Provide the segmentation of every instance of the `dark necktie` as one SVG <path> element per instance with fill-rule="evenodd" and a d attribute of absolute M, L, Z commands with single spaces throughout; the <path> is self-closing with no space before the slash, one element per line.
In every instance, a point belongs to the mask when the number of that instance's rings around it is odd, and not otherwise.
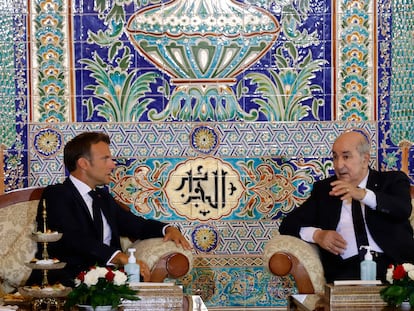
<path fill-rule="evenodd" d="M 356 200 L 352 200 L 352 215 L 357 246 L 359 255 L 361 259 L 363 259 L 366 251 L 364 249 L 360 249 L 361 246 L 369 246 L 367 234 L 363 217 L 362 210 L 360 202 Z"/>
<path fill-rule="evenodd" d="M 93 220 L 96 231 L 99 233 L 100 239 L 102 242 L 103 238 L 103 223 L 102 219 L 101 210 L 99 206 L 100 195 L 94 190 L 91 190 L 88 194 L 92 197 L 93 201 L 92 202 Z"/>

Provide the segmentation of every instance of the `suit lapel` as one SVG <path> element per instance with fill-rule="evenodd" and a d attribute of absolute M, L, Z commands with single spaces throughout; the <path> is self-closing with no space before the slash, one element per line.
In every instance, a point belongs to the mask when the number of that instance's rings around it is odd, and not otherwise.
<path fill-rule="evenodd" d="M 342 202 L 341 200 L 337 198 L 331 197 L 330 203 L 335 211 L 335 213 L 332 213 L 332 218 L 331 220 L 335 227 L 335 230 L 339 222 L 342 209 Z"/>
<path fill-rule="evenodd" d="M 107 190 L 97 188 L 96 191 L 100 194 L 101 198 L 101 206 L 100 206 L 104 216 L 111 230 L 111 246 L 119 248 L 121 247 L 120 242 L 120 240 L 118 228 L 116 221 L 116 217 L 113 210 L 112 201 L 109 197 L 110 195 L 105 191 Z"/>
<path fill-rule="evenodd" d="M 370 168 L 366 188 L 371 189 L 369 190 L 375 191 L 379 189 L 380 185 L 380 177 L 378 172 L 376 171 L 372 171 Z"/>
<path fill-rule="evenodd" d="M 112 227 L 111 219 L 112 219 L 110 212 L 109 202 L 110 201 L 104 198 L 107 196 L 107 195 L 104 190 L 97 188 L 96 190 L 100 196 L 100 207 L 109 225 Z"/>
<path fill-rule="evenodd" d="M 325 201 L 327 205 L 326 204 L 327 208 L 331 211 L 326 213 L 327 217 L 329 217 L 329 223 L 331 224 L 332 230 L 335 230 L 339 222 L 342 208 L 342 202 L 339 198 L 328 195 L 327 194 L 327 198 L 325 197 L 324 201 Z M 326 192 L 324 193 L 328 193 L 331 189 L 331 187 L 330 183 L 335 180 L 337 180 L 336 176 L 333 176 L 328 182 L 326 186 L 329 188 L 325 190 Z"/>
<path fill-rule="evenodd" d="M 64 184 L 66 184 L 72 193 L 73 195 L 73 197 L 77 204 L 75 205 L 78 206 L 82 209 L 82 211 L 88 216 L 86 216 L 90 221 L 93 226 L 93 221 L 92 216 L 84 200 L 79 192 L 75 186 L 69 178 L 67 178 L 64 182 Z"/>

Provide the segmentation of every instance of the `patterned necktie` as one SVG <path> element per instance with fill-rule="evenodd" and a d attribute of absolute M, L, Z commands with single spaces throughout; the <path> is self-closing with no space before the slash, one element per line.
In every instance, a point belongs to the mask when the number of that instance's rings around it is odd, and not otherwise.
<path fill-rule="evenodd" d="M 103 224 L 101 210 L 99 206 L 100 195 L 94 190 L 91 190 L 88 194 L 92 197 L 93 201 L 92 202 L 93 220 L 95 228 L 99 235 L 101 242 L 103 239 Z"/>
<path fill-rule="evenodd" d="M 369 244 L 366 230 L 362 212 L 362 208 L 360 202 L 356 200 L 352 200 L 352 217 L 353 221 L 356 240 L 359 256 L 362 260 L 363 259 L 365 254 L 365 250 L 364 249 L 360 249 L 361 246 L 368 246 Z"/>

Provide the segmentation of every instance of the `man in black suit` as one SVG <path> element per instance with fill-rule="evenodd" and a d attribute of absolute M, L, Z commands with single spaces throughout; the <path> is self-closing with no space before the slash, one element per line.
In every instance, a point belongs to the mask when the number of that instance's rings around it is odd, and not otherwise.
<path fill-rule="evenodd" d="M 336 139 L 332 148 L 335 176 L 316 182 L 309 198 L 302 205 L 291 212 L 283 219 L 279 229 L 280 233 L 298 237 L 308 242 L 315 243 L 319 246 L 321 261 L 324 268 L 326 281 L 330 282 L 341 279 L 360 279 L 360 262 L 364 258 L 357 244 L 353 221 L 356 217 L 352 210 L 352 205 L 360 201 L 359 210 L 362 209 L 367 241 L 374 254 L 374 259 L 377 263 L 377 279 L 385 280 L 387 266 L 392 263 L 414 262 L 414 247 L 413 230 L 409 221 L 411 213 L 410 183 L 408 177 L 401 171 L 379 172 L 369 168 L 370 152 L 370 146 L 366 137 L 357 130 L 345 132 Z"/>
<path fill-rule="evenodd" d="M 96 264 L 123 266 L 128 262 L 128 255 L 121 251 L 120 236 L 126 236 L 136 239 L 144 239 L 164 236 L 164 241 L 171 240 L 186 249 L 191 249 L 190 244 L 177 228 L 164 223 L 139 217 L 119 206 L 111 195 L 104 189 L 99 187 L 109 183 L 115 165 L 109 148 L 110 140 L 106 134 L 95 132 L 86 132 L 77 136 L 67 143 L 64 149 L 64 163 L 70 175 L 63 183 L 46 187 L 39 205 L 37 219 L 38 229 L 43 230 L 43 203 L 47 207 L 47 229 L 63 233 L 62 239 L 57 242 L 48 244 L 49 257 L 58 259 L 66 264 L 65 268 L 60 270 L 49 270 L 48 277 L 51 284 L 58 282 L 69 286 L 73 285 L 73 279 L 82 271 Z M 27 284 L 41 284 L 42 277 L 38 270 L 34 270 Z M 146 279 L 149 275 L 149 267 L 140 262 L 142 276 Z M 42 258 L 40 247 L 36 258 Z M 97 213 L 93 213 L 97 205 Z"/>

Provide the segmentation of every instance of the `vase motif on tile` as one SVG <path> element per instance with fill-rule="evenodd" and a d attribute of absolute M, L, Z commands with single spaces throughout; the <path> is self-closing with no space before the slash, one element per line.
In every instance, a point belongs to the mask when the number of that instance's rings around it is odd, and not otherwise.
<path fill-rule="evenodd" d="M 233 119 L 256 120 L 257 110 L 249 113 L 242 110 L 231 87 L 236 81 L 237 76 L 262 58 L 275 42 L 280 31 L 280 25 L 274 16 L 263 9 L 230 0 L 174 0 L 168 3 L 150 6 L 138 11 L 129 19 L 126 30 L 139 53 L 158 68 L 170 76 L 172 85 L 176 85 L 167 107 L 161 113 L 154 110 L 148 112 L 152 120 L 164 120 L 169 117 L 184 120 L 192 119 L 221 121 Z"/>

